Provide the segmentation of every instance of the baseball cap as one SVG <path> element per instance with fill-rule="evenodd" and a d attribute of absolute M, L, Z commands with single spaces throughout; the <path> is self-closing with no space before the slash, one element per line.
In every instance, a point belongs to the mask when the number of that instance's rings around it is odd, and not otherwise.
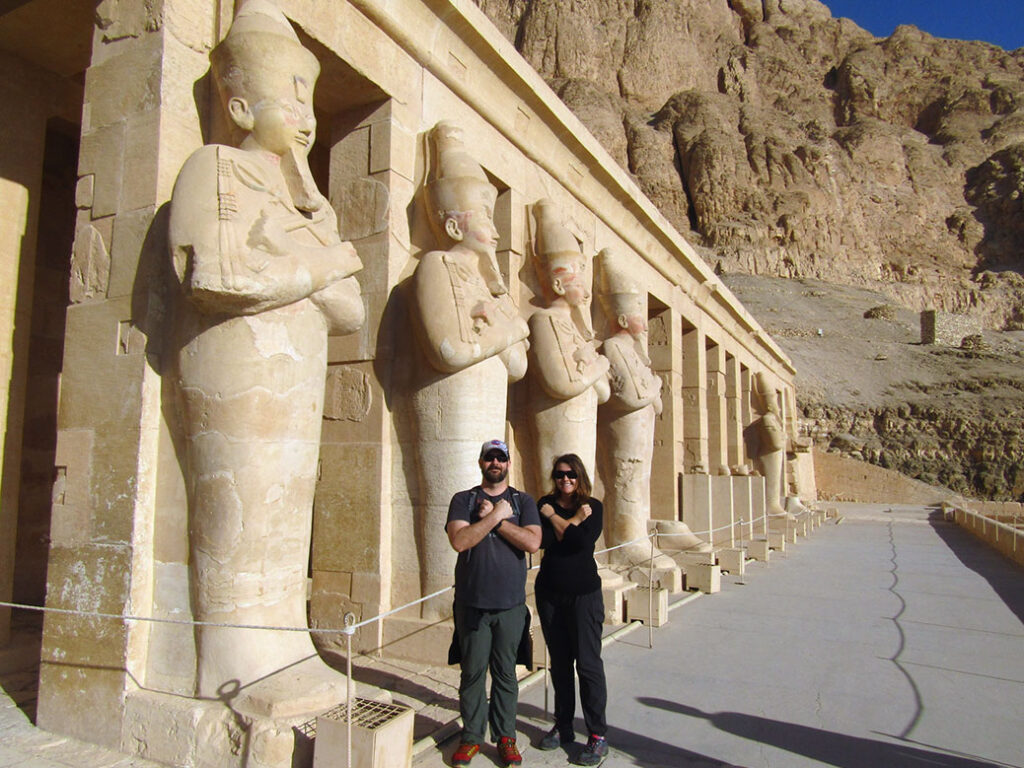
<path fill-rule="evenodd" d="M 491 451 L 497 451 L 503 454 L 506 461 L 509 457 L 508 447 L 506 442 L 500 439 L 494 439 L 483 443 L 480 451 L 479 458 L 484 459 Z"/>

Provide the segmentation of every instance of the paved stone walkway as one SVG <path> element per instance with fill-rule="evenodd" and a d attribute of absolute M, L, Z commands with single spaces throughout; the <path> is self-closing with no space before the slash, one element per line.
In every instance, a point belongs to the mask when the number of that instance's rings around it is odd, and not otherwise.
<path fill-rule="evenodd" d="M 829 523 L 767 564 L 750 564 L 744 578 L 723 577 L 723 592 L 691 601 L 670 613 L 670 623 L 654 632 L 654 650 L 648 648 L 646 627 L 621 636 L 604 650 L 610 693 L 608 716 L 612 749 L 605 768 L 636 766 L 647 768 L 801 768 L 811 766 L 890 768 L 937 766 L 941 768 L 1024 767 L 1024 571 L 926 508 L 841 505 L 842 524 Z M 5 677 L 0 695 L 0 767 L 61 768 L 151 766 L 155 765 L 37 730 L 9 695 L 20 687 Z M 408 664 L 380 661 L 356 674 L 366 685 L 399 684 L 397 699 L 418 698 L 421 703 L 417 737 L 450 718 L 457 675 L 452 668 L 407 669 Z M 525 746 L 524 767 L 565 766 L 580 746 L 545 753 L 528 746 L 545 732 L 543 686 L 535 684 L 521 695 L 520 737 Z M 414 768 L 440 768 L 455 747 L 451 740 L 440 749 L 428 748 L 415 759 Z M 473 761 L 474 768 L 498 765 L 492 746 Z"/>
<path fill-rule="evenodd" d="M 928 509 L 841 504 L 842 524 L 829 523 L 766 565 L 752 564 L 742 581 L 723 576 L 723 592 L 696 600 L 672 612 L 669 624 L 655 631 L 653 651 L 647 648 L 647 629 L 629 634 L 607 647 L 604 655 L 610 691 L 608 714 L 612 751 L 604 767 L 689 768 L 800 768 L 807 766 L 863 768 L 1023 766 L 1024 755 L 1024 571 Z M 521 737 L 536 742 L 545 731 L 542 687 L 536 686 L 521 696 Z M 532 747 L 524 753 L 524 766 L 564 766 L 581 746 L 544 753 Z M 436 749 L 418 759 L 415 768 L 435 768 L 445 763 Z M 498 764 L 492 747 L 473 762 L 481 768 Z"/>

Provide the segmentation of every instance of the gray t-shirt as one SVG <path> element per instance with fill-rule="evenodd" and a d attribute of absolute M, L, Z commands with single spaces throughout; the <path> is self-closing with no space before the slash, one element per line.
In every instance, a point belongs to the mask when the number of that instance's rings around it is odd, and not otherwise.
<path fill-rule="evenodd" d="M 455 570 L 455 599 L 458 604 L 484 610 L 504 610 L 525 603 L 526 560 L 525 553 L 507 542 L 493 529 L 474 547 L 459 553 Z M 470 524 L 479 521 L 479 503 L 486 498 L 495 504 L 502 498 L 506 498 L 514 510 L 509 522 L 519 526 L 540 525 L 540 516 L 534 499 L 528 494 L 509 488 L 499 496 L 489 496 L 479 487 L 457 493 L 451 499 L 446 523 L 455 520 L 463 520 Z"/>

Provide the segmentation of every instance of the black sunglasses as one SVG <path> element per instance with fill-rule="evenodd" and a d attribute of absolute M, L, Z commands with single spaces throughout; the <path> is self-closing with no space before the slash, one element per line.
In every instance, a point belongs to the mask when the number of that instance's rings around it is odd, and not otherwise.
<path fill-rule="evenodd" d="M 574 470 L 569 470 L 565 471 L 561 470 L 554 470 L 551 475 L 553 480 L 559 480 L 566 478 L 574 480 L 578 478 L 578 473 Z"/>

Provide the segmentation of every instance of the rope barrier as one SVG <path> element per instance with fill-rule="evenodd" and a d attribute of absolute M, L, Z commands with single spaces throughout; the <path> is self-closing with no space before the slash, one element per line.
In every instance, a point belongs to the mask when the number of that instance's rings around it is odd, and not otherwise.
<path fill-rule="evenodd" d="M 367 619 L 339 628 L 319 628 L 229 623 L 163 617 L 143 616 L 41 606 L 0 601 L 0 607 L 93 618 L 202 627 L 314 633 L 324 635 L 353 635 L 359 629 L 454 590 L 452 585 Z M 636 544 L 650 541 L 652 545 L 656 536 L 703 536 L 734 528 L 738 524 L 734 523 L 705 531 L 693 532 L 656 532 L 595 552 L 593 556 L 603 555 Z M 537 570 L 540 564 L 531 566 L 529 570 Z M 748 521 L 741 521 L 739 525 L 744 525 Z M 637 568 L 645 563 L 636 563 Z M 653 562 L 653 558 L 644 562 Z"/>

